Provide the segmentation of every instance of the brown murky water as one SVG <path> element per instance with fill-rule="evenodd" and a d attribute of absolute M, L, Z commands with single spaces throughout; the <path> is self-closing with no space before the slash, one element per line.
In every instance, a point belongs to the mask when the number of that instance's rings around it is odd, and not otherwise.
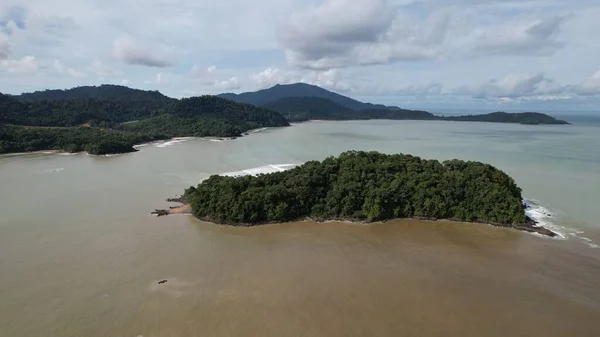
<path fill-rule="evenodd" d="M 317 124 L 259 134 L 232 142 L 191 141 L 164 148 L 149 146 L 138 153 L 107 158 L 53 155 L 0 158 L 0 337 L 46 336 L 50 337 L 109 336 L 145 337 L 212 336 L 503 336 L 598 336 L 600 327 L 600 257 L 596 202 L 599 197 L 593 163 L 576 170 L 546 165 L 543 171 L 525 155 L 517 158 L 515 140 L 506 149 L 489 146 L 476 156 L 462 136 L 439 142 L 413 141 L 398 138 L 395 128 L 384 138 L 385 126 L 375 125 L 368 132 L 388 140 L 372 140 L 319 136 L 312 128 L 328 129 Z M 564 213 L 556 213 L 555 224 L 572 229 L 566 240 L 555 240 L 484 225 L 403 221 L 369 225 L 307 222 L 247 228 L 224 227 L 201 222 L 183 214 L 156 219 L 147 213 L 154 208 L 166 207 L 163 200 L 212 173 L 233 171 L 275 163 L 295 163 L 351 148 L 366 148 L 434 155 L 444 143 L 447 151 L 465 152 L 467 158 L 498 158 L 499 168 L 504 162 L 528 195 L 561 206 Z M 309 145 L 316 136 L 329 141 L 321 146 Z M 413 151 L 401 150 L 407 143 L 419 147 Z M 415 125 L 407 125 L 404 132 L 418 132 Z M 553 179 L 547 180 L 540 172 L 550 172 Z M 519 126 L 494 126 L 490 128 L 519 128 Z M 352 124 L 338 126 L 356 131 Z M 437 127 L 454 128 L 450 122 Z"/>

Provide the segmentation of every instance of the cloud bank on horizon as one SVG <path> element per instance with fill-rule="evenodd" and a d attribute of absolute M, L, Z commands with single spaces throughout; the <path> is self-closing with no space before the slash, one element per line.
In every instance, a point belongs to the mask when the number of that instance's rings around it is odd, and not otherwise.
<path fill-rule="evenodd" d="M 577 109 L 594 109 L 600 101 L 600 45 L 594 35 L 600 28 L 600 3 L 595 0 L 306 0 L 224 0 L 220 2 L 204 0 L 59 0 L 60 4 L 41 0 L 4 0 L 0 6 L 0 92 L 9 93 L 110 83 L 160 91 L 173 97 L 257 90 L 279 84 L 302 82 L 313 84 L 360 99 L 386 104 L 453 107 L 487 107 L 501 104 L 517 107 L 557 107 Z"/>

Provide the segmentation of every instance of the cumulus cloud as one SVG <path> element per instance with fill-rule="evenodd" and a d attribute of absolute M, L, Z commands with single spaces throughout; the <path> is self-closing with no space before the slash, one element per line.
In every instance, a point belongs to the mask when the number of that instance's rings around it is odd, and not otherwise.
<path fill-rule="evenodd" d="M 17 60 L 11 60 L 7 59 L 3 60 L 0 60 L 0 69 L 12 74 L 23 74 L 32 75 L 38 73 L 38 65 L 35 56 L 26 56 Z"/>
<path fill-rule="evenodd" d="M 64 66 L 59 60 L 55 60 L 53 64 L 53 67 L 56 73 L 62 75 L 68 75 L 74 78 L 83 78 L 87 76 L 87 74 L 83 72 L 78 71 L 72 68 Z"/>
<path fill-rule="evenodd" d="M 418 97 L 442 95 L 443 83 L 434 82 L 423 85 L 413 85 L 397 90 L 392 91 L 392 93 L 397 95 L 404 96 L 416 96 Z"/>
<path fill-rule="evenodd" d="M 223 80 L 223 75 L 219 69 L 216 66 L 212 65 L 208 67 L 203 67 L 197 64 L 194 64 L 188 73 L 188 77 L 190 77 L 194 82 L 206 87 L 219 90 L 236 90 L 241 88 L 242 84 L 237 76 L 234 76 Z M 190 90 L 190 92 L 197 92 L 194 90 Z"/>
<path fill-rule="evenodd" d="M 398 10 L 387 0 L 326 0 L 323 4 L 294 13 L 280 37 L 285 49 L 286 55 L 291 64 L 306 68 L 326 69 L 357 65 L 380 64 L 403 60 L 419 60 L 435 58 L 439 53 L 435 45 L 429 42 L 441 42 L 444 32 L 436 32 L 428 37 L 424 29 L 415 29 L 416 22 L 405 24 L 399 20 Z M 434 16 L 433 24 L 439 23 Z"/>
<path fill-rule="evenodd" d="M 599 70 L 588 78 L 582 83 L 574 88 L 575 93 L 582 95 L 600 95 L 600 70 Z"/>
<path fill-rule="evenodd" d="M 479 33 L 474 49 L 478 52 L 489 54 L 532 55 L 540 55 L 544 56 L 553 54 L 558 50 L 565 46 L 565 42 L 560 40 L 560 31 L 566 19 L 566 16 L 554 16 L 532 22 L 519 22 L 508 25 L 504 24 Z"/>
<path fill-rule="evenodd" d="M 189 77 L 195 79 L 204 79 L 209 78 L 214 74 L 217 72 L 217 67 L 213 65 L 206 68 L 204 68 L 197 64 L 194 64 L 190 70 L 188 74 Z"/>
<path fill-rule="evenodd" d="M 94 74 L 99 78 L 103 80 L 112 77 L 119 75 L 120 73 L 118 70 L 112 67 L 108 66 L 104 64 L 100 61 L 99 60 L 95 60 L 86 68 L 89 72 Z"/>
<path fill-rule="evenodd" d="M 169 82 L 163 72 L 158 72 L 160 73 L 157 73 L 154 79 L 145 81 L 144 83 L 149 84 L 155 84 L 160 85 L 169 83 Z"/>
<path fill-rule="evenodd" d="M 0 60 L 3 60 L 8 59 L 11 53 L 11 48 L 8 39 L 4 34 L 0 32 Z"/>
<path fill-rule="evenodd" d="M 215 89 L 226 90 L 234 90 L 242 88 L 240 82 L 237 77 L 231 77 L 230 79 L 224 80 L 215 80 L 212 84 L 212 85 Z"/>
<path fill-rule="evenodd" d="M 126 63 L 134 65 L 139 65 L 151 67 L 164 68 L 173 64 L 169 54 L 170 53 L 169 49 L 165 44 L 158 42 L 143 42 L 130 36 L 125 36 L 116 39 L 113 44 L 113 55 L 118 59 Z"/>
<path fill-rule="evenodd" d="M 250 75 L 250 80 L 254 88 L 261 89 L 267 88 L 279 84 L 288 84 L 300 82 L 316 85 L 332 90 L 337 91 L 344 92 L 352 90 L 352 86 L 348 83 L 340 79 L 340 72 L 336 69 L 331 69 L 326 71 L 310 70 L 298 71 L 300 70 L 284 70 L 272 67 L 264 70 L 264 71 Z"/>
<path fill-rule="evenodd" d="M 478 99 L 495 98 L 511 98 L 536 96 L 538 97 L 559 95 L 567 92 L 569 88 L 558 84 L 552 79 L 546 77 L 544 73 L 538 73 L 536 74 L 510 75 L 499 80 L 493 79 L 481 84 L 473 86 L 463 86 L 454 91 L 455 94 L 468 95 Z"/>

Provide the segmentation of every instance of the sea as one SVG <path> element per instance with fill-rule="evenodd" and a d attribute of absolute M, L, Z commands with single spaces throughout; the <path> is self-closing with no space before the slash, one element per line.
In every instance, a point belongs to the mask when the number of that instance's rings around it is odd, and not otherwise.
<path fill-rule="evenodd" d="M 135 336 L 598 336 L 600 317 L 600 136 L 600 115 L 565 114 L 556 116 L 572 123 L 564 126 L 428 121 L 314 121 L 283 128 L 262 129 L 235 140 L 185 138 L 140 145 L 136 153 L 108 156 L 56 153 L 36 153 L 0 156 L 0 336 Z M 436 160 L 459 159 L 490 163 L 511 175 L 523 191 L 530 216 L 559 234 L 557 239 L 479 224 L 403 220 L 371 224 L 298 222 L 245 228 L 228 227 L 202 222 L 189 215 L 151 216 L 151 210 L 170 206 L 164 199 L 182 194 L 183 190 L 214 174 L 241 175 L 282 171 L 311 160 L 319 160 L 349 150 L 373 150 L 388 153 L 405 153 Z"/>

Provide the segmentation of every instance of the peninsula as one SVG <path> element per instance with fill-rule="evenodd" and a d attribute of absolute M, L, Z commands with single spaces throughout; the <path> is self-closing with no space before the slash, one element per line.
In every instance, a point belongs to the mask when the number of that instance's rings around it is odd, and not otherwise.
<path fill-rule="evenodd" d="M 60 150 L 70 152 L 86 151 L 91 154 L 105 154 L 133 152 L 136 144 L 176 137 L 238 137 L 250 130 L 265 127 L 289 126 L 289 122 L 277 112 L 261 107 L 235 102 L 214 96 L 204 96 L 188 98 L 178 100 L 167 97 L 156 91 L 144 91 L 116 85 L 102 85 L 98 87 L 79 87 L 67 90 L 50 90 L 14 96 L 0 94 L 0 153 L 22 152 L 44 150 Z"/>
<path fill-rule="evenodd" d="M 186 189 L 182 199 L 191 206 L 192 214 L 200 219 L 221 224 L 244 226 L 285 222 L 308 218 L 316 221 L 333 220 L 373 222 L 401 218 L 413 218 L 427 220 L 445 219 L 468 222 L 478 222 L 554 236 L 550 230 L 538 226 L 525 215 L 521 190 L 507 174 L 488 164 L 455 160 L 442 162 L 401 154 L 391 155 L 375 152 L 347 151 L 336 157 L 330 157 L 322 161 L 311 161 L 287 171 L 260 175 L 235 177 L 214 175 L 194 187 Z"/>
<path fill-rule="evenodd" d="M 113 85 L 87 86 L 64 90 L 47 90 L 13 96 L 0 93 L 0 154 L 46 150 L 59 150 L 69 152 L 85 151 L 96 155 L 131 152 L 136 151 L 133 145 L 176 137 L 240 137 L 250 130 L 259 128 L 289 126 L 289 123 L 316 119 L 327 120 L 364 120 L 369 119 L 465 121 L 531 124 L 569 124 L 544 114 L 531 112 L 519 113 L 498 113 L 449 117 L 437 116 L 427 111 L 402 109 L 397 107 L 365 103 L 307 84 L 299 83 L 290 85 L 279 85 L 255 93 L 234 94 L 210 95 L 179 99 L 170 98 L 157 91 L 148 91 Z"/>

